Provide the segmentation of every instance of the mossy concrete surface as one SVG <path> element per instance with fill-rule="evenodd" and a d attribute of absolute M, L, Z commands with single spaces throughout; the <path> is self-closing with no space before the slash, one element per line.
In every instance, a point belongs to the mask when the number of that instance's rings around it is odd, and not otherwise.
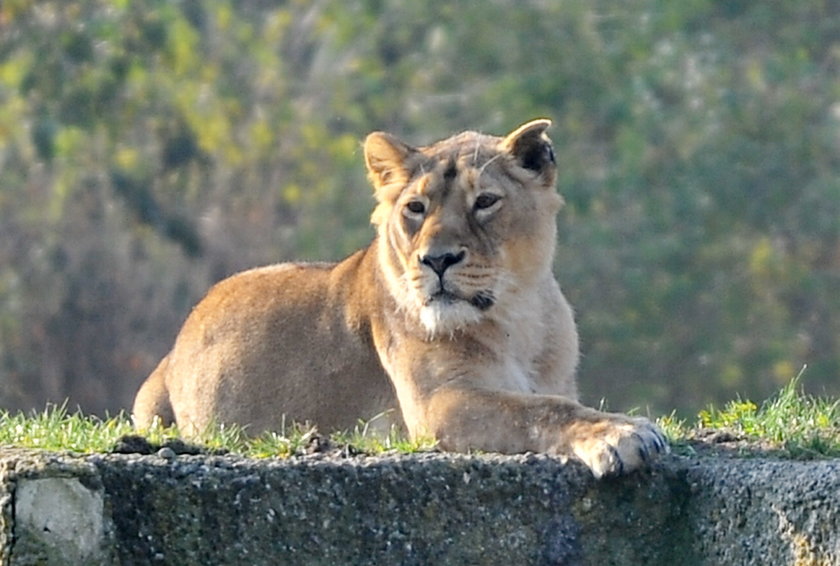
<path fill-rule="evenodd" d="M 0 451 L 0 564 L 11 566 L 36 564 L 307 565 L 633 565 L 840 565 L 840 461 L 792 462 L 764 459 L 666 458 L 650 472 L 596 482 L 582 466 L 532 454 L 514 457 L 431 454 L 348 458 L 321 454 L 285 460 L 252 460 L 229 456 L 176 455 L 168 450 L 154 456 L 116 455 L 78 456 L 8 449 Z"/>

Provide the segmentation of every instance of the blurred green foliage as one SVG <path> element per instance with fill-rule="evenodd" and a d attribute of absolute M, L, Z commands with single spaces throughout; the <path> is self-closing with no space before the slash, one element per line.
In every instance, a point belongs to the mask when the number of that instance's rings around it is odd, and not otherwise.
<path fill-rule="evenodd" d="M 583 340 L 582 389 L 588 403 L 605 397 L 615 410 L 636 406 L 689 412 L 736 395 L 765 398 L 808 364 L 803 384 L 818 393 L 840 394 L 840 10 L 829 0 L 754 2 L 635 0 L 514 1 L 290 0 L 283 2 L 215 0 L 4 0 L 0 13 L 0 406 L 25 409 L 65 399 L 91 413 L 128 407 L 136 387 L 168 348 L 185 314 L 215 280 L 249 266 L 293 258 L 336 259 L 369 242 L 370 194 L 364 176 L 359 142 L 369 130 L 385 129 L 422 144 L 467 128 L 502 134 L 532 117 L 551 116 L 566 209 L 560 215 L 560 251 L 555 271 L 577 311 Z"/>

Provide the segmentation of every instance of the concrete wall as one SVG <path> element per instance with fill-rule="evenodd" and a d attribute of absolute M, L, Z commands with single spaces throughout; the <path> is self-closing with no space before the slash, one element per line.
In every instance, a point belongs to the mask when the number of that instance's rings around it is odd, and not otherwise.
<path fill-rule="evenodd" d="M 791 462 L 756 459 L 688 459 L 670 456 L 649 473 L 596 482 L 583 467 L 532 454 L 518 457 L 429 455 L 342 458 L 317 455 L 283 461 L 242 459 L 237 457 L 176 455 L 166 449 L 156 456 L 104 455 L 82 457 L 6 449 L 0 452 L 0 565 L 40 564 L 303 565 L 643 565 L 840 565 L 840 461 Z"/>

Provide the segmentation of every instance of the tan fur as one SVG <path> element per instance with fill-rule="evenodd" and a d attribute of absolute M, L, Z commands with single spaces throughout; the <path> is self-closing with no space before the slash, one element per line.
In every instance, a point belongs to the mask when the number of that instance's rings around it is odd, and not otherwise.
<path fill-rule="evenodd" d="M 598 476 L 632 470 L 667 448 L 661 433 L 648 420 L 599 412 L 579 405 L 574 375 L 578 359 L 578 341 L 572 311 L 552 274 L 557 212 L 563 203 L 554 188 L 556 169 L 545 120 L 535 120 L 502 138 L 466 132 L 427 147 L 414 148 L 385 133 L 372 133 L 365 142 L 365 157 L 377 202 L 372 218 L 378 233 L 371 245 L 337 264 L 283 264 L 243 272 L 217 284 L 190 314 L 172 349 L 142 387 L 133 406 L 137 428 L 148 428 L 155 417 L 176 422 L 184 434 L 195 435 L 214 423 L 236 423 L 253 432 L 279 429 L 284 422 L 309 421 L 325 431 L 346 429 L 385 411 L 412 436 L 433 435 L 443 449 L 459 451 L 545 452 L 578 458 Z"/>

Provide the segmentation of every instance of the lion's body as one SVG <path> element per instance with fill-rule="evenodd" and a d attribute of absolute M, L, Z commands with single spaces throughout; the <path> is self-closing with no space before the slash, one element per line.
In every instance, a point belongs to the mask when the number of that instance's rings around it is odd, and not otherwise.
<path fill-rule="evenodd" d="M 386 412 L 412 435 L 434 435 L 446 450 L 543 451 L 579 457 L 599 475 L 640 466 L 647 454 L 664 448 L 660 434 L 645 421 L 597 412 L 578 405 L 574 373 L 578 359 L 578 343 L 572 312 L 552 274 L 557 212 L 562 202 L 554 189 L 555 168 L 550 143 L 543 133 L 549 122 L 536 120 L 503 139 L 469 132 L 417 150 L 385 134 L 372 134 L 365 143 L 366 159 L 378 202 L 372 217 L 378 233 L 371 246 L 336 264 L 283 264 L 243 272 L 216 285 L 191 313 L 171 350 L 139 391 L 133 411 L 138 428 L 147 427 L 156 416 L 176 422 L 185 434 L 197 434 L 211 424 L 236 423 L 253 432 L 280 429 L 284 423 L 309 421 L 324 431 L 341 430 Z"/>
<path fill-rule="evenodd" d="M 353 278 L 367 272 L 360 268 L 367 254 L 360 251 L 338 266 L 289 264 L 253 269 L 218 283 L 187 319 L 173 349 L 153 375 L 163 375 L 176 422 L 186 434 L 199 433 L 214 422 L 247 424 L 252 431 L 278 430 L 284 423 L 310 421 L 325 430 L 351 429 L 361 417 L 369 418 L 397 406 L 393 390 L 371 344 L 370 323 L 352 299 L 367 282 Z M 142 409 L 135 408 L 135 417 L 148 423 Z M 173 376 L 201 376 L 201 379 L 179 379 Z"/>

